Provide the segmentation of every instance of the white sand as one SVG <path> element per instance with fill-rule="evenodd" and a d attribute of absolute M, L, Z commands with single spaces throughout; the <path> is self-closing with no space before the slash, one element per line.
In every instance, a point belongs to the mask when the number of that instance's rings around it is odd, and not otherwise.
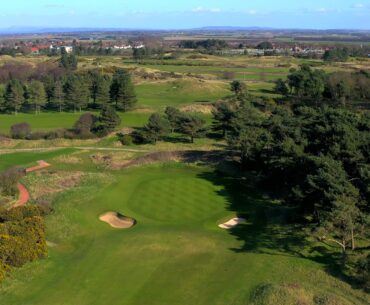
<path fill-rule="evenodd" d="M 120 215 L 116 212 L 107 212 L 99 217 L 100 220 L 107 223 L 112 227 L 118 229 L 125 229 L 130 228 L 135 224 L 134 220 L 127 217 L 124 217 Z"/>
<path fill-rule="evenodd" d="M 229 220 L 229 221 L 219 225 L 220 228 L 225 229 L 231 229 L 242 223 L 244 223 L 246 220 L 243 218 L 233 218 Z"/>

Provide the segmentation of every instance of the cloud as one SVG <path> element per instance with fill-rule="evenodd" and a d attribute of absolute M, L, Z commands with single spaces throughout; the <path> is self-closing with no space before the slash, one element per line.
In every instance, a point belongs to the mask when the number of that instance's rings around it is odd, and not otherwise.
<path fill-rule="evenodd" d="M 44 7 L 46 8 L 53 9 L 66 7 L 62 4 L 56 3 L 48 3 L 50 4 L 45 4 Z"/>
<path fill-rule="evenodd" d="M 198 13 L 202 13 L 206 12 L 207 13 L 217 13 L 221 12 L 221 9 L 219 8 L 205 8 L 200 6 L 195 8 L 191 11 Z"/>
<path fill-rule="evenodd" d="M 357 3 L 352 6 L 354 8 L 364 8 L 365 6 L 365 5 L 361 3 Z"/>
<path fill-rule="evenodd" d="M 256 15 L 257 13 L 257 11 L 252 9 L 252 10 L 247 11 L 247 14 L 252 15 Z"/>

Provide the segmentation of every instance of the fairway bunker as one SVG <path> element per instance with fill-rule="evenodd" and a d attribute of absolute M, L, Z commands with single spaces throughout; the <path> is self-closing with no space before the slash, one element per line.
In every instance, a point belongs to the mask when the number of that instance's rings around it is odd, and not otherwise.
<path fill-rule="evenodd" d="M 243 218 L 233 218 L 228 221 L 222 224 L 218 224 L 219 228 L 224 229 L 231 229 L 235 227 L 240 224 L 244 223 L 246 220 Z"/>
<path fill-rule="evenodd" d="M 119 213 L 115 212 L 109 212 L 102 214 L 98 219 L 108 224 L 112 227 L 118 229 L 127 229 L 132 227 L 137 223 L 134 219 L 127 217 Z"/>

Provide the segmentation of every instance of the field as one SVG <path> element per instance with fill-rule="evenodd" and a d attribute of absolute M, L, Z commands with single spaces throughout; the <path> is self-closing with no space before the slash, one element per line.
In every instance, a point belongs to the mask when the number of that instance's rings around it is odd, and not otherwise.
<path fill-rule="evenodd" d="M 293 255 L 294 249 L 289 250 L 291 239 L 284 237 L 284 231 L 273 233 L 281 225 L 276 223 L 281 209 L 279 203 L 267 200 L 259 195 L 244 180 L 236 190 L 229 188 L 227 180 L 217 175 L 211 168 L 171 163 L 165 163 L 103 174 L 91 169 L 88 180 L 75 189 L 59 194 L 54 202 L 55 212 L 47 218 L 47 232 L 50 254 L 48 259 L 31 264 L 13 273 L 0 290 L 2 303 L 7 305 L 26 304 L 34 305 L 63 304 L 185 304 L 250 304 L 256 288 L 263 284 L 296 285 L 303 298 L 310 298 L 311 294 L 328 296 L 347 304 L 364 304 L 366 297 L 354 291 L 347 285 L 322 271 L 325 265 L 311 255 L 304 259 L 305 247 L 299 249 L 301 255 Z M 98 219 L 98 215 L 108 211 L 116 211 L 136 219 L 138 225 L 127 231 L 114 230 Z M 236 214 L 245 215 L 249 222 L 230 232 L 219 229 L 216 225 Z M 11 160 L 15 163 L 27 163 L 36 158 L 25 159 L 17 153 Z M 42 154 L 38 156 L 54 164 L 56 156 Z M 74 171 L 59 164 L 52 171 Z M 275 247 L 280 242 L 282 247 Z"/>
<path fill-rule="evenodd" d="M 212 164 L 166 160 L 126 167 L 129 162 L 144 154 L 161 151 L 224 150 L 225 141 L 208 138 L 197 139 L 192 145 L 172 134 L 171 141 L 139 146 L 122 146 L 114 134 L 102 139 L 78 140 L 61 139 L 29 141 L 0 139 L 0 171 L 13 166 L 28 166 L 39 160 L 44 160 L 53 165 L 46 170 L 28 175 L 21 180 L 30 191 L 33 204 L 47 200 L 55 211 L 46 218 L 46 230 L 49 249 L 49 257 L 12 271 L 0 288 L 0 304 L 13 305 L 102 305 L 111 304 L 134 305 L 320 305 L 357 305 L 370 304 L 370 296 L 341 277 L 332 262 L 339 254 L 338 248 L 319 243 L 308 236 L 299 225 L 290 224 L 286 217 L 288 208 L 279 201 L 272 199 L 256 186 L 257 177 L 251 175 L 241 176 L 215 170 Z M 115 66 L 129 68 L 133 74 L 138 100 L 135 110 L 120 114 L 122 121 L 121 127 L 143 127 L 151 113 L 163 110 L 166 106 L 187 107 L 193 112 L 230 94 L 229 83 L 234 79 L 243 80 L 252 96 L 272 98 L 276 96 L 273 92 L 274 80 L 286 77 L 290 70 L 305 62 L 328 71 L 353 71 L 369 67 L 370 62 L 354 60 L 348 63 L 325 64 L 321 61 L 284 58 L 221 57 L 199 54 L 184 54 L 175 60 L 136 62 L 122 57 L 83 57 L 79 65 L 79 70 L 101 67 L 108 70 Z M 82 113 L 62 112 L 43 112 L 37 115 L 30 113 L 0 114 L 0 134 L 8 134 L 10 126 L 16 123 L 29 122 L 33 130 L 48 130 L 71 127 Z M 100 221 L 99 216 L 109 211 L 118 212 L 136 220 L 137 224 L 129 230 L 117 230 Z M 245 218 L 246 222 L 231 230 L 222 230 L 217 225 L 237 216 Z M 14 58 L 35 64 L 51 59 L 42 57 Z M 199 113 L 210 127 L 212 119 L 210 111 Z M 5 59 L 0 57 L 0 65 Z"/>

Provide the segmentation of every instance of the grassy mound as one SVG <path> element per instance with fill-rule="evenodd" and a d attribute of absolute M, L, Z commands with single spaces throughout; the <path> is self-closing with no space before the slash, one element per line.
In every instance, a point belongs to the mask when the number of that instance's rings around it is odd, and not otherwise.
<path fill-rule="evenodd" d="M 306 290 L 298 285 L 294 284 L 282 286 L 283 285 L 264 284 L 261 285 L 254 291 L 250 305 L 319 305 L 351 305 L 352 303 L 342 298 L 337 296 L 332 293 L 321 293 L 315 294 L 311 291 Z"/>

